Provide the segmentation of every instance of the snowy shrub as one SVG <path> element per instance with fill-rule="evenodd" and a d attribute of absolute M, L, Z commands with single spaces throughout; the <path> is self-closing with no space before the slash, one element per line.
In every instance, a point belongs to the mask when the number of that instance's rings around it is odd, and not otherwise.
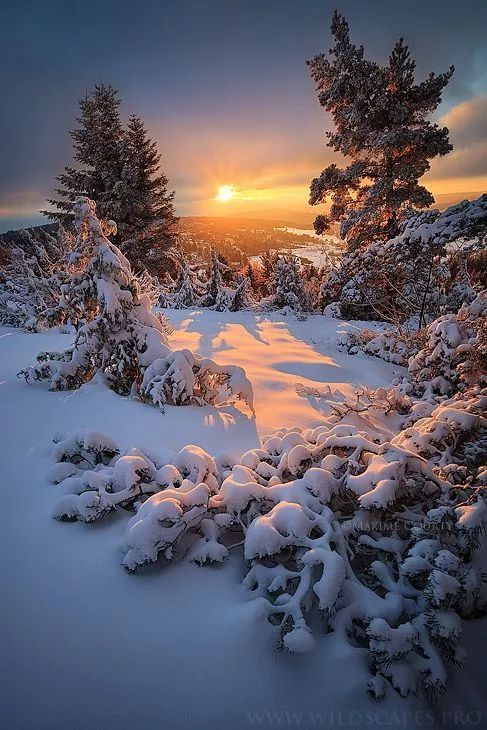
<path fill-rule="evenodd" d="M 51 390 L 62 390 L 75 388 L 92 379 L 97 372 L 101 375 L 108 386 L 120 394 L 135 394 L 162 407 L 166 404 L 196 404 L 221 402 L 225 398 L 231 401 L 242 401 L 252 407 L 252 388 L 242 369 L 236 366 L 218 366 L 211 360 L 185 350 L 173 352 L 167 339 L 165 322 L 151 313 L 151 303 L 148 295 L 141 293 L 138 280 L 133 276 L 129 262 L 116 246 L 109 241 L 95 213 L 95 204 L 87 198 L 79 198 L 74 208 L 78 239 L 71 262 L 75 270 L 73 277 L 77 287 L 83 290 L 85 305 L 88 301 L 95 314 L 78 332 L 74 344 L 63 353 L 40 353 L 37 366 L 28 368 L 21 373 L 30 385 L 47 381 Z"/>
<path fill-rule="evenodd" d="M 337 318 L 342 318 L 340 306 L 338 302 L 333 302 L 324 306 L 323 311 L 323 315 L 328 317 Z"/>
<path fill-rule="evenodd" d="M 456 311 L 463 302 L 469 303 L 475 294 L 466 269 L 469 259 L 485 248 L 485 238 L 487 230 L 487 194 L 472 202 L 465 201 L 449 208 L 445 212 L 429 211 L 413 216 L 404 223 L 400 234 L 386 242 L 373 243 L 363 250 L 359 249 L 342 257 L 340 265 L 325 277 L 322 288 L 323 304 L 339 300 L 343 317 L 354 319 L 378 319 L 398 325 L 415 318 L 420 327 L 446 311 Z M 463 266 L 457 267 L 458 252 L 448 253 L 452 243 L 467 238 L 472 239 L 462 252 Z M 450 266 L 458 271 L 452 273 Z"/>
<path fill-rule="evenodd" d="M 479 615 L 484 607 L 483 575 L 470 563 L 487 517 L 483 460 L 465 459 L 466 448 L 476 442 L 487 424 L 484 415 L 487 398 L 478 387 L 435 406 L 412 398 L 412 384 L 392 388 L 365 391 L 354 401 L 343 400 L 340 407 L 331 398 L 332 412 L 317 428 L 283 430 L 263 438 L 261 446 L 248 451 L 238 460 L 210 455 L 197 446 L 187 446 L 163 464 L 139 449 L 120 454 L 111 440 L 97 435 L 78 434 L 55 445 L 57 464 L 52 476 L 62 494 L 54 516 L 91 522 L 121 507 L 136 510 L 127 525 L 123 565 L 130 571 L 160 559 L 166 561 L 183 556 L 199 564 L 220 563 L 238 546 L 248 569 L 243 583 L 259 600 L 280 647 L 292 652 L 307 651 L 315 646 L 317 621 L 320 616 L 324 630 L 368 651 L 360 656 L 372 672 L 369 689 L 378 697 L 391 685 L 404 696 L 422 687 L 442 692 L 446 682 L 445 662 L 462 662 L 462 619 Z M 386 425 L 383 432 L 375 426 L 381 418 Z"/>
<path fill-rule="evenodd" d="M 0 324 L 36 331 L 55 326 L 76 324 L 76 318 L 64 300 L 64 289 L 69 278 L 66 265 L 68 254 L 73 245 L 72 236 L 59 226 L 55 235 L 41 229 L 28 229 L 18 232 L 15 246 L 9 249 L 5 263 L 0 272 Z"/>
<path fill-rule="evenodd" d="M 349 331 L 341 335 L 337 342 L 338 349 L 345 350 L 352 355 L 362 352 L 369 355 L 375 356 L 388 362 L 406 367 L 411 356 L 417 353 L 424 342 L 425 336 L 424 329 L 417 331 L 407 331 L 403 329 L 392 331 L 379 332 L 364 328 L 360 330 Z"/>
<path fill-rule="evenodd" d="M 474 301 L 467 306 L 463 306 L 457 314 L 444 315 L 433 322 L 427 329 L 427 343 L 409 362 L 409 371 L 417 387 L 424 391 L 447 395 L 460 388 L 464 388 L 476 383 L 487 384 L 487 291 L 483 290 Z"/>

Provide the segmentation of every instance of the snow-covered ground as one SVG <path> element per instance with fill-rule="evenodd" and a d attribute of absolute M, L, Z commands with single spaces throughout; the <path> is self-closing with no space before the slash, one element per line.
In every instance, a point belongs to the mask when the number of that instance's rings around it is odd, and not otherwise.
<path fill-rule="evenodd" d="M 168 407 L 164 416 L 156 408 L 116 395 L 99 384 L 90 384 L 75 392 L 52 393 L 29 387 L 15 375 L 43 349 L 62 349 L 72 341 L 72 335 L 22 333 L 0 328 L 0 482 L 2 490 L 2 552 L 1 653 L 4 667 L 0 693 L 4 728 L 95 729 L 194 728 L 198 730 L 281 726 L 318 727 L 430 727 L 481 726 L 487 715 L 486 707 L 479 707 L 482 679 L 471 656 L 463 671 L 452 673 L 448 698 L 433 704 L 424 697 L 402 700 L 392 692 L 380 704 L 369 699 L 365 692 L 366 674 L 357 658 L 359 650 L 335 643 L 333 635 L 321 636 L 313 653 L 292 656 L 276 650 L 271 630 L 259 617 L 259 605 L 241 585 L 241 563 L 235 556 L 222 568 L 198 568 L 185 562 L 164 567 L 158 564 L 130 576 L 120 566 L 119 549 L 128 515 L 92 524 L 56 522 L 51 516 L 57 489 L 47 483 L 49 443 L 56 432 L 85 428 L 109 433 L 124 447 L 138 446 L 161 453 L 193 442 L 213 453 L 230 449 L 242 452 L 259 443 L 259 437 L 281 427 L 319 425 L 321 416 L 319 399 L 297 395 L 296 383 L 321 388 L 327 384 L 347 396 L 358 386 L 387 384 L 399 370 L 379 360 L 337 352 L 333 342 L 347 324 L 323 317 L 310 317 L 304 323 L 284 316 L 187 311 L 169 312 L 177 329 L 171 339 L 174 347 L 189 347 L 220 362 L 243 365 L 255 388 L 255 420 L 233 408 Z M 466 626 L 468 645 L 481 641 L 481 626 Z"/>

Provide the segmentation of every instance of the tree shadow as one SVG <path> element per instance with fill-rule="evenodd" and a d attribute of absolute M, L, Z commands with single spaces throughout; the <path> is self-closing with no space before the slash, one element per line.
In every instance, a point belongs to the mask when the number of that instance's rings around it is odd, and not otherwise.
<path fill-rule="evenodd" d="M 181 332 L 196 333 L 199 337 L 199 341 L 195 351 L 209 358 L 215 350 L 213 343 L 214 339 L 226 328 L 227 322 L 224 317 L 225 312 L 219 316 L 202 318 L 204 314 L 202 310 L 188 310 L 188 316 L 183 321 L 185 324 L 184 330 L 182 327 L 179 328 Z M 214 313 L 217 315 L 221 313 Z"/>
<path fill-rule="evenodd" d="M 269 345 L 269 342 L 262 337 L 261 330 L 258 325 L 258 320 L 260 323 L 261 319 L 257 319 L 258 315 L 251 314 L 252 319 L 246 320 L 248 319 L 243 320 L 239 323 L 256 341 L 267 346 Z M 251 325 L 253 320 L 253 326 Z"/>

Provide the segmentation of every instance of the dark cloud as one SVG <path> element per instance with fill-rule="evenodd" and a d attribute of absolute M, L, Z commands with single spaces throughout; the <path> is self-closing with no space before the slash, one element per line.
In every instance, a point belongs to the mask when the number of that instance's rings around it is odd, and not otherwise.
<path fill-rule="evenodd" d="M 301 159 L 316 160 L 315 175 L 329 156 L 323 151 L 323 132 L 328 119 L 318 106 L 304 60 L 329 47 L 329 22 L 335 3 L 348 16 L 354 39 L 365 44 L 368 54 L 383 61 L 397 37 L 403 35 L 412 47 L 421 75 L 456 64 L 457 70 L 445 94 L 442 114 L 454 105 L 487 92 L 485 37 L 487 6 L 486 0 L 465 0 L 461 3 L 415 0 L 402 4 L 383 0 L 305 0 L 205 0 L 148 0 L 135 4 L 130 0 L 86 0 L 82 3 L 70 3 L 65 0 L 11 0 L 3 2 L 0 51 L 0 83 L 2 91 L 0 122 L 0 208 L 25 213 L 25 202 L 15 209 L 14 198 L 34 190 L 39 202 L 31 202 L 33 210 L 52 189 L 54 177 L 70 157 L 70 141 L 65 131 L 73 125 L 77 98 L 101 78 L 119 87 L 126 114 L 136 110 L 149 122 L 167 159 L 167 170 L 176 185 L 186 184 L 189 191 L 199 186 L 201 175 L 216 174 L 223 159 L 244 167 L 249 175 L 258 169 L 291 168 Z M 226 138 L 241 145 L 234 154 L 225 142 Z M 178 191 L 178 199 L 184 200 L 185 190 Z"/>

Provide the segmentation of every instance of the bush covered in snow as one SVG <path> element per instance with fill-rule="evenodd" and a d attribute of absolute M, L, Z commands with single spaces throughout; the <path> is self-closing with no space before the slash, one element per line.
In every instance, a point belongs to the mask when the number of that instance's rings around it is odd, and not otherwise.
<path fill-rule="evenodd" d="M 0 324 L 36 331 L 55 326 L 77 324 L 74 314 L 66 304 L 64 296 L 64 289 L 69 279 L 66 263 L 69 252 L 73 246 L 73 237 L 59 224 L 57 231 L 51 233 L 40 228 L 23 230 L 17 233 L 15 245 L 6 249 L 5 261 L 0 268 Z"/>
<path fill-rule="evenodd" d="M 244 401 L 247 405 L 252 406 L 252 388 L 242 369 L 236 366 L 221 366 L 188 350 L 172 351 L 166 335 L 167 323 L 152 313 L 150 296 L 141 292 L 138 278 L 133 276 L 129 262 L 116 246 L 109 241 L 105 234 L 109 232 L 95 216 L 95 204 L 87 198 L 79 198 L 74 209 L 78 237 L 75 250 L 71 257 L 71 264 L 74 270 L 70 286 L 82 293 L 84 308 L 92 310 L 93 316 L 79 330 L 72 346 L 63 353 L 40 353 L 37 366 L 28 368 L 21 373 L 30 385 L 46 381 L 52 391 L 76 388 L 100 374 L 110 388 L 121 394 L 132 393 L 163 408 L 166 403 L 174 405 L 216 403 L 224 399 Z"/>
<path fill-rule="evenodd" d="M 449 395 L 458 390 L 464 390 L 474 384 L 486 384 L 487 362 L 487 290 L 482 290 L 470 304 L 463 305 L 457 313 L 443 315 L 432 322 L 428 327 L 409 332 L 399 329 L 392 331 L 376 332 L 369 329 L 352 330 L 344 333 L 337 342 L 337 348 L 347 350 L 351 355 L 360 352 L 378 357 L 386 361 L 407 367 L 417 394 Z"/>
<path fill-rule="evenodd" d="M 339 350 L 344 350 L 353 355 L 361 351 L 366 354 L 378 357 L 387 362 L 407 367 L 408 359 L 412 354 L 416 354 L 426 338 L 424 328 L 418 331 L 408 332 L 402 330 L 377 332 L 366 328 L 344 332 L 337 340 L 337 346 Z"/>
<path fill-rule="evenodd" d="M 390 389 L 363 392 L 355 401 L 332 402 L 332 413 L 316 428 L 283 430 L 263 438 L 261 447 L 250 450 L 237 460 L 226 455 L 212 456 L 197 446 L 185 447 L 163 462 L 143 451 L 131 449 L 121 455 L 112 440 L 100 434 L 81 433 L 61 439 L 54 447 L 55 464 L 51 476 L 62 494 L 55 512 L 56 518 L 92 522 L 122 507 L 134 510 L 127 526 L 123 564 L 131 573 L 146 564 L 185 556 L 198 564 L 221 563 L 234 548 L 240 551 L 247 568 L 244 584 L 260 602 L 278 645 L 294 653 L 309 650 L 315 645 L 317 620 L 340 640 L 366 650 L 356 656 L 371 669 L 369 690 L 381 697 L 391 685 L 404 696 L 422 687 L 441 692 L 446 684 L 445 662 L 462 663 L 462 619 L 478 616 L 485 606 L 483 575 L 472 563 L 486 518 L 486 473 L 479 443 L 487 447 L 485 410 L 487 399 L 478 384 L 462 394 L 438 401 L 415 398 L 413 385 L 408 381 Z"/>
<path fill-rule="evenodd" d="M 339 300 L 342 316 L 353 319 L 377 319 L 395 324 L 410 322 L 420 327 L 438 316 L 441 312 L 456 311 L 463 302 L 469 303 L 475 296 L 475 289 L 484 287 L 475 266 L 479 251 L 484 251 L 487 231 L 487 194 L 472 202 L 465 201 L 449 208 L 445 212 L 429 211 L 413 216 L 404 223 L 401 234 L 384 243 L 378 242 L 348 254 L 342 258 L 340 265 L 325 278 L 322 288 L 323 303 Z M 481 281 L 471 282 L 469 275 L 470 261 L 472 261 L 472 272 Z"/>
<path fill-rule="evenodd" d="M 457 314 L 447 314 L 434 321 L 427 329 L 427 340 L 424 347 L 409 360 L 409 371 L 417 385 L 427 391 L 448 395 L 457 390 L 466 388 L 477 383 L 487 385 L 487 290 L 483 290 L 470 305 L 464 305 Z"/>

